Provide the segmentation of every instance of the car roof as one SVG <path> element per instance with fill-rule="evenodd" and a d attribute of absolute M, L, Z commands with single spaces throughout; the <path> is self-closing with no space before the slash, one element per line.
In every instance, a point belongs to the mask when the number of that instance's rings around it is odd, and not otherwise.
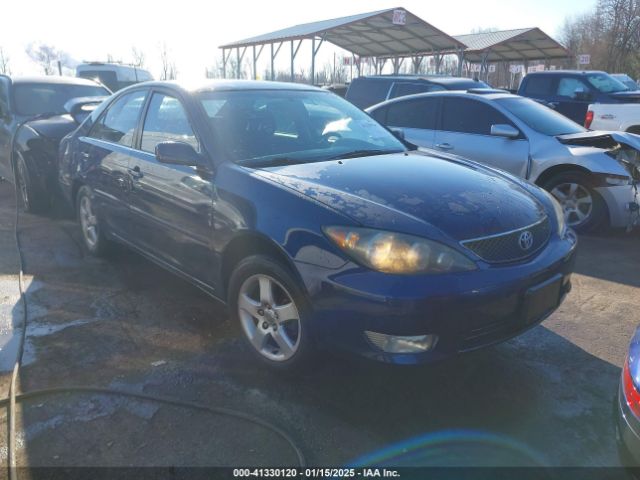
<path fill-rule="evenodd" d="M 598 74 L 607 74 L 607 72 L 595 70 L 581 70 L 583 71 L 577 70 L 546 70 L 542 72 L 532 72 L 527 74 L 527 76 L 532 75 L 548 75 L 569 74 L 577 75 Z"/>
<path fill-rule="evenodd" d="M 506 98 L 523 98 L 523 97 L 509 93 L 510 92 L 493 89 L 484 89 L 484 93 L 478 89 L 473 89 L 469 90 L 459 90 L 439 91 L 419 93 L 410 95 L 397 97 L 372 106 L 366 109 L 368 111 L 372 111 L 383 106 L 405 100 L 434 97 L 467 97 L 479 99 L 485 99 L 491 101 Z"/>
<path fill-rule="evenodd" d="M 32 84 L 36 83 L 41 84 L 55 84 L 78 85 L 92 86 L 101 85 L 91 80 L 81 78 L 64 76 L 20 76 L 18 77 L 10 77 L 12 84 Z"/>
<path fill-rule="evenodd" d="M 142 86 L 147 87 L 167 87 L 179 89 L 189 93 L 211 91 L 270 90 L 281 90 L 316 91 L 330 93 L 323 89 L 311 85 L 283 82 L 247 80 L 207 80 L 205 81 L 190 82 L 184 81 L 150 81 L 137 84 L 127 88 L 127 90 Z"/>
<path fill-rule="evenodd" d="M 401 80 L 410 81 L 421 80 L 443 84 L 450 84 L 462 81 L 475 81 L 479 83 L 481 82 L 472 78 L 443 75 L 395 75 L 389 74 L 387 75 L 372 75 L 357 77 L 363 79 L 386 80 Z"/>

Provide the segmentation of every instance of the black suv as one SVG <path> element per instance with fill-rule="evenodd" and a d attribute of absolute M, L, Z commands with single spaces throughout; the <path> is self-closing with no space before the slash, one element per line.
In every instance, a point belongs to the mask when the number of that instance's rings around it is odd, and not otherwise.
<path fill-rule="evenodd" d="M 356 78 L 350 84 L 345 98 L 358 107 L 363 109 L 392 98 L 426 92 L 446 90 L 465 90 L 477 88 L 490 88 L 487 84 L 481 81 L 467 78 L 438 75 L 376 75 L 374 76 L 364 76 Z"/>
<path fill-rule="evenodd" d="M 14 181 L 14 171 L 24 208 L 30 212 L 44 211 L 49 205 L 51 197 L 57 186 L 57 167 L 58 147 L 61 139 L 76 128 L 94 106 L 112 93 L 107 88 L 89 80 L 67 77 L 33 77 L 13 78 L 0 74 L 0 176 L 12 182 Z"/>

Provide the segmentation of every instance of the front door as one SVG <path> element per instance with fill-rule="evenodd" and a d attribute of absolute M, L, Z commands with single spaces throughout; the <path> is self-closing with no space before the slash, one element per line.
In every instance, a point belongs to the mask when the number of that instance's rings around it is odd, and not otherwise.
<path fill-rule="evenodd" d="M 436 149 L 456 154 L 489 166 L 501 169 L 526 179 L 529 153 L 529 142 L 523 135 L 514 139 L 490 135 L 492 125 L 505 124 L 517 128 L 513 123 L 494 107 L 478 100 L 459 97 L 444 97 L 441 109 L 441 122 L 434 141 Z"/>
<path fill-rule="evenodd" d="M 149 102 L 139 141 L 139 149 L 129 165 L 132 187 L 130 205 L 138 246 L 163 262 L 198 281 L 210 286 L 214 284 L 211 248 L 212 197 L 213 193 L 211 181 L 203 171 L 191 166 L 169 165 L 158 162 L 155 156 L 155 146 L 162 141 L 178 141 L 188 143 L 200 152 L 200 144 L 191 125 L 187 112 L 179 99 L 167 93 L 155 90 Z"/>

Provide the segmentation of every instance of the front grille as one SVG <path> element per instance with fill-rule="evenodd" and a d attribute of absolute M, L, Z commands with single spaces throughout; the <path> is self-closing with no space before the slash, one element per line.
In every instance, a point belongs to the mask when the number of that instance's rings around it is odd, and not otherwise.
<path fill-rule="evenodd" d="M 535 224 L 513 231 L 481 238 L 462 241 L 461 244 L 489 263 L 500 263 L 518 261 L 529 257 L 533 255 L 545 245 L 549 239 L 551 230 L 548 216 Z M 525 248 L 528 244 L 522 235 L 527 231 L 532 235 L 530 248 Z"/>

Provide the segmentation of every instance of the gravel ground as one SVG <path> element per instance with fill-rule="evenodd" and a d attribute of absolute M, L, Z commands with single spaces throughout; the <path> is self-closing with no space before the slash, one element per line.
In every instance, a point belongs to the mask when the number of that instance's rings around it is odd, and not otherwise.
<path fill-rule="evenodd" d="M 573 290 L 559 310 L 540 326 L 507 343 L 435 365 L 416 367 L 393 367 L 342 356 L 325 357 L 316 370 L 301 378 L 274 374 L 255 363 L 221 305 L 188 284 L 132 253 L 119 249 L 108 261 L 86 257 L 80 248 L 76 223 L 62 216 L 42 217 L 20 214 L 20 231 L 27 276 L 28 316 L 27 343 L 18 385 L 22 391 L 60 386 L 91 385 L 166 396 L 244 411 L 276 424 L 293 436 L 312 465 L 339 466 L 376 451 L 374 459 L 393 458 L 410 450 L 417 464 L 617 466 L 611 410 L 628 342 L 640 318 L 640 235 L 616 233 L 581 238 Z M 39 397 L 18 408 L 19 464 L 33 466 L 257 465 L 293 465 L 296 459 L 291 449 L 272 432 L 240 420 L 125 397 L 84 394 Z M 21 310 L 17 300 L 17 264 L 13 239 L 14 206 L 11 185 L 0 183 L 0 368 L 7 372 L 13 364 Z M 6 464 L 5 411 L 0 443 L 0 462 Z M 6 393 L 9 373 L 0 375 L 0 388 Z"/>

